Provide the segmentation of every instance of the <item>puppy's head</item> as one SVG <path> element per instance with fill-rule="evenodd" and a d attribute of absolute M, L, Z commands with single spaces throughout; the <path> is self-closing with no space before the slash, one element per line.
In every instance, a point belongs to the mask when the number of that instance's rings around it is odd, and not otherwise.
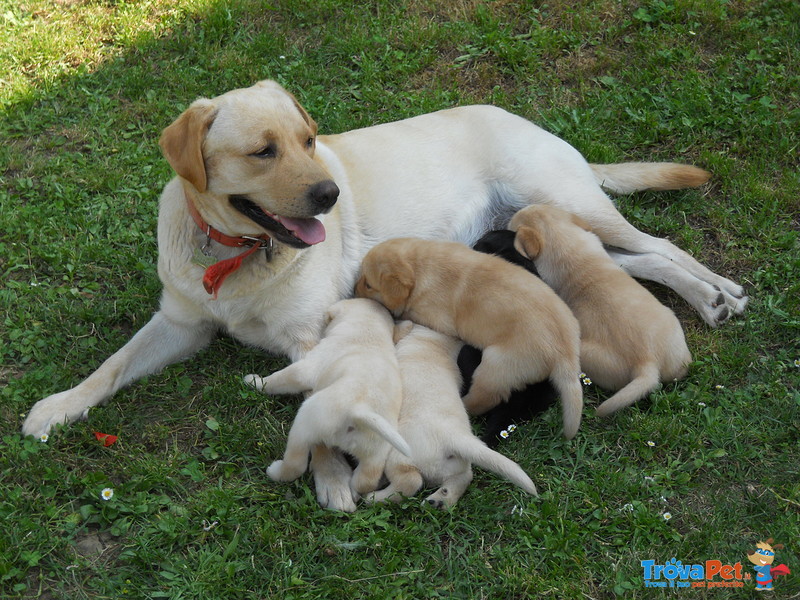
<path fill-rule="evenodd" d="M 315 159 L 317 125 L 295 98 L 275 82 L 263 81 L 249 88 L 237 89 L 212 99 L 198 99 L 161 134 L 160 145 L 169 163 L 185 183 L 185 187 L 205 219 L 229 235 L 256 235 L 266 232 L 279 241 L 300 248 L 323 241 L 325 236 L 324 227 L 315 217 L 330 210 L 338 198 L 339 189 L 326 171 Z"/>
<path fill-rule="evenodd" d="M 412 261 L 393 240 L 378 245 L 369 251 L 362 262 L 362 273 L 356 284 L 355 292 L 357 296 L 377 300 L 396 316 L 400 316 L 406 308 L 415 282 L 415 276 Z"/>
<path fill-rule="evenodd" d="M 549 235 L 562 233 L 576 227 L 586 231 L 591 231 L 590 226 L 580 217 L 556 207 L 543 205 L 531 205 L 517 212 L 509 223 L 509 229 L 515 232 L 514 248 L 522 255 L 532 260 L 537 257 L 545 246 Z"/>

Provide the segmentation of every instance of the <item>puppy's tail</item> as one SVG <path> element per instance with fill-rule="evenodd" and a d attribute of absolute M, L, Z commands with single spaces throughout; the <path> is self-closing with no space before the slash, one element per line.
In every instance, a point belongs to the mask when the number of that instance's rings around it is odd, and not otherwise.
<path fill-rule="evenodd" d="M 450 444 L 454 454 L 470 462 L 494 473 L 512 482 L 529 494 L 534 496 L 538 495 L 535 485 L 530 478 L 518 464 L 501 454 L 487 447 L 484 443 L 474 436 L 465 436 L 451 440 Z"/>
<path fill-rule="evenodd" d="M 572 439 L 576 434 L 580 426 L 583 404 L 583 394 L 582 385 L 579 379 L 579 368 L 574 368 L 573 361 L 564 361 L 551 372 L 550 380 L 561 398 L 563 418 L 563 433 L 566 439 Z"/>
<path fill-rule="evenodd" d="M 697 167 L 675 163 L 651 163 L 632 162 L 612 164 L 590 164 L 597 182 L 602 188 L 613 194 L 622 195 L 645 190 L 672 190 L 697 187 L 707 182 L 711 176 L 709 172 Z"/>
<path fill-rule="evenodd" d="M 660 385 L 660 373 L 657 363 L 650 362 L 638 368 L 636 372 L 633 380 L 608 399 L 599 405 L 596 412 L 598 416 L 602 417 L 607 416 L 620 409 L 631 405 L 642 398 L 646 396 Z"/>
<path fill-rule="evenodd" d="M 371 410 L 365 409 L 357 412 L 352 418 L 356 425 L 370 429 L 382 437 L 395 448 L 400 452 L 407 457 L 411 457 L 412 450 L 406 441 L 400 434 L 396 427 L 392 425 L 389 421 L 379 414 Z"/>

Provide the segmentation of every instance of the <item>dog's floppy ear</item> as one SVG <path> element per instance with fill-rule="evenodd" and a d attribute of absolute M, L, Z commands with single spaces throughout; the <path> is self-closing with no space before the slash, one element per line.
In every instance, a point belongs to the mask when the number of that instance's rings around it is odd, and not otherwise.
<path fill-rule="evenodd" d="M 583 219 L 577 215 L 571 213 L 571 219 L 572 223 L 585 230 L 591 232 L 592 230 L 590 225 Z"/>
<path fill-rule="evenodd" d="M 187 180 L 201 193 L 207 189 L 207 178 L 202 150 L 202 145 L 208 130 L 216 115 L 216 109 L 210 101 L 201 99 L 196 101 L 170 125 L 163 131 L 159 143 L 165 157 L 177 174 Z"/>
<path fill-rule="evenodd" d="M 293 94 L 286 92 L 301 115 L 304 120 L 311 128 L 314 136 L 316 136 L 318 129 L 317 123 L 314 120 L 295 98 Z"/>
<path fill-rule="evenodd" d="M 383 265 L 379 273 L 380 283 L 380 292 L 383 304 L 391 311 L 394 311 L 405 306 L 412 291 L 414 286 L 414 276 L 412 266 L 407 262 L 396 258 L 392 263 L 390 269 Z"/>
<path fill-rule="evenodd" d="M 522 226 L 517 231 L 514 242 L 514 248 L 522 255 L 532 260 L 538 256 L 542 248 L 542 240 L 537 230 L 529 226 Z"/>

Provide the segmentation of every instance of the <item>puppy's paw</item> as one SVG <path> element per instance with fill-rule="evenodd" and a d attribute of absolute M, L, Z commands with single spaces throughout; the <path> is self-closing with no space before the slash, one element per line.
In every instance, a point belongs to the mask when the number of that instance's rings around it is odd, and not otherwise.
<path fill-rule="evenodd" d="M 316 487 L 317 499 L 319 503 L 323 508 L 345 512 L 355 512 L 356 508 L 356 504 L 359 499 L 358 495 L 353 491 L 348 482 L 343 485 L 339 482 L 334 485 L 328 485 L 328 482 L 322 485 L 317 482 Z"/>
<path fill-rule="evenodd" d="M 447 509 L 454 505 L 458 498 L 453 499 L 450 494 L 447 488 L 442 487 L 426 498 L 426 502 L 435 508 L 440 509 Z"/>
<path fill-rule="evenodd" d="M 312 452 L 312 466 L 318 503 L 324 508 L 346 512 L 354 512 L 359 497 L 351 488 L 350 482 L 353 471 L 341 453 L 328 450 L 324 451 L 317 450 L 317 453 Z"/>
<path fill-rule="evenodd" d="M 260 392 L 264 392 L 265 382 L 264 384 L 266 378 L 256 374 L 249 374 L 243 377 L 243 382 L 247 385 L 251 387 Z"/>
<path fill-rule="evenodd" d="M 267 469 L 267 473 L 268 477 L 274 481 L 281 482 L 286 481 L 283 477 L 283 460 L 275 460 Z"/>

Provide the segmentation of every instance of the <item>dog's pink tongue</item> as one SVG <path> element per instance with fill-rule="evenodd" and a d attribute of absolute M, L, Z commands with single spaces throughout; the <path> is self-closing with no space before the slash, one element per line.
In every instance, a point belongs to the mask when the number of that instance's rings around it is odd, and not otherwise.
<path fill-rule="evenodd" d="M 277 220 L 298 238 L 309 245 L 313 245 L 324 241 L 326 236 L 325 228 L 321 222 L 314 218 L 293 218 L 278 216 Z"/>

